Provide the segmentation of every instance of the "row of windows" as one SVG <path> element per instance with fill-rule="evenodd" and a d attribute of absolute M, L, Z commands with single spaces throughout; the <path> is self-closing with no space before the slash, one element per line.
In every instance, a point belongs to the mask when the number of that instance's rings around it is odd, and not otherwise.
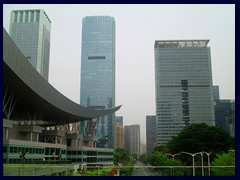
<path fill-rule="evenodd" d="M 191 56 L 186 55 L 182 54 L 184 55 L 177 55 L 173 54 L 175 55 L 168 55 L 155 57 L 156 61 L 162 62 L 164 63 L 165 61 L 168 65 L 170 62 L 173 63 L 175 62 L 177 65 L 181 60 L 184 63 L 186 63 L 186 61 L 192 63 L 190 62 L 195 62 L 199 64 L 201 63 L 205 63 L 209 61 L 208 60 L 207 56 L 203 55 L 189 55 Z"/>
<path fill-rule="evenodd" d="M 68 149 L 67 154 L 68 155 L 82 155 L 83 154 L 84 155 L 88 152 L 84 151 L 69 151 Z"/>
<path fill-rule="evenodd" d="M 113 159 L 111 158 L 98 158 L 98 162 L 104 162 L 109 161 L 113 161 Z"/>
<path fill-rule="evenodd" d="M 61 154 L 65 154 L 66 152 L 66 150 L 62 150 L 53 148 L 46 148 L 46 152 L 45 150 L 41 148 L 32 148 L 20 147 L 16 147 L 10 146 L 9 148 L 9 152 L 12 153 L 18 153 L 23 152 L 32 154 L 46 154 L 44 153 L 45 151 L 47 156 L 48 155 L 52 155 L 52 151 L 53 152 L 56 154 L 60 154 L 61 151 Z M 84 155 L 93 156 L 97 156 L 97 152 L 98 154 L 99 155 L 113 155 L 113 152 L 106 152 L 88 151 L 67 151 L 67 155 Z M 3 152 L 6 153 L 8 152 L 8 147 L 6 146 L 3 147 Z"/>
<path fill-rule="evenodd" d="M 31 163 L 29 162 L 34 163 L 42 163 L 43 162 L 42 159 L 37 158 L 35 159 L 24 159 L 26 160 L 23 162 L 27 163 Z M 10 158 L 8 163 L 16 163 L 14 164 L 18 163 L 22 163 L 22 160 L 18 158 L 17 159 L 15 158 Z M 3 159 L 3 163 L 7 163 L 7 159 Z"/>
<path fill-rule="evenodd" d="M 66 150 L 58 148 L 46 148 L 45 153 L 47 155 L 52 155 L 53 151 L 56 155 L 62 154 L 66 154 Z"/>
<path fill-rule="evenodd" d="M 209 47 L 205 48 L 206 47 L 195 47 L 193 48 L 189 48 L 185 49 L 181 48 L 173 48 L 157 49 L 157 50 L 162 53 L 166 52 L 177 53 L 175 52 L 182 53 L 186 53 L 186 52 L 190 53 L 199 52 L 203 52 L 205 53 L 208 48 L 209 50 Z"/>
<path fill-rule="evenodd" d="M 76 151 L 78 150 L 74 151 L 69 151 L 68 149 L 67 154 L 68 155 L 86 155 L 90 156 L 105 155 L 113 155 L 113 152 L 104 152 L 90 151 Z"/>
<path fill-rule="evenodd" d="M 83 158 L 67 158 L 67 160 L 70 160 L 72 162 L 87 162 L 87 159 L 85 158 L 81 159 Z"/>
<path fill-rule="evenodd" d="M 5 145 L 4 150 L 4 152 L 7 153 L 7 152 L 14 153 L 18 153 L 23 152 L 27 153 L 27 152 L 31 154 L 44 154 L 44 149 L 40 148 L 32 148 L 20 147 L 16 147 L 10 146 L 9 148 L 9 152 L 8 149 Z"/>
<path fill-rule="evenodd" d="M 98 155 L 113 155 L 113 152 L 98 152 Z"/>
<path fill-rule="evenodd" d="M 38 10 L 36 11 L 22 11 L 14 12 L 14 18 L 13 22 L 16 23 L 31 22 L 39 22 L 40 15 L 40 11 Z"/>

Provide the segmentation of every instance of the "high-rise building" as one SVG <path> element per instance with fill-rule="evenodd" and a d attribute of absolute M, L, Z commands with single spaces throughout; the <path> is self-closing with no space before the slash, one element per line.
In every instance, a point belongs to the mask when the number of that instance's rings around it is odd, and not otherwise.
<path fill-rule="evenodd" d="M 121 116 L 116 116 L 115 119 L 115 148 L 124 149 L 124 137 L 123 122 L 123 117 Z"/>
<path fill-rule="evenodd" d="M 232 128 L 230 129 L 230 121 L 226 117 L 234 111 L 236 109 L 231 106 L 235 104 L 229 99 L 220 99 L 219 92 L 219 86 L 213 86 L 213 94 L 214 106 L 215 124 L 218 128 L 219 127 L 228 132 L 233 131 Z M 231 121 L 232 123 L 232 120 Z"/>
<path fill-rule="evenodd" d="M 38 9 L 40 10 L 15 10 L 11 12 L 10 27 L 10 35 L 18 47 L 24 55 L 30 62 L 39 73 L 48 81 L 49 69 L 50 46 L 50 42 L 51 22 L 45 11 Z"/>
<path fill-rule="evenodd" d="M 141 149 L 140 154 L 146 154 L 147 153 L 146 144 L 140 143 L 141 145 Z"/>
<path fill-rule="evenodd" d="M 119 123 L 116 123 L 115 126 L 115 134 L 116 132 L 115 138 L 116 136 L 115 141 L 115 148 L 122 149 L 124 149 L 124 138 L 123 129 L 123 125 Z"/>
<path fill-rule="evenodd" d="M 140 147 L 140 125 L 136 124 L 135 125 L 131 125 L 130 128 L 130 152 L 131 154 L 135 154 L 140 155 L 141 150 Z"/>
<path fill-rule="evenodd" d="M 216 99 L 214 108 L 215 114 L 215 123 L 217 127 L 219 127 L 228 132 L 230 131 L 229 126 L 227 122 L 227 118 L 226 120 L 227 115 L 228 115 L 232 112 L 231 105 L 231 100 L 217 100 Z"/>
<path fill-rule="evenodd" d="M 135 125 L 125 126 L 124 127 L 124 146 L 125 150 L 129 152 L 131 154 L 135 154 L 140 155 L 141 151 L 140 146 L 140 125 L 136 124 Z"/>
<path fill-rule="evenodd" d="M 129 152 L 130 152 L 130 126 L 128 125 L 129 126 L 124 126 L 124 149 Z"/>
<path fill-rule="evenodd" d="M 82 43 L 81 66 L 81 79 L 80 104 L 87 107 L 91 107 L 95 109 L 106 109 L 110 108 L 115 107 L 115 21 L 113 17 L 107 16 L 88 16 L 83 18 L 82 29 Z M 99 140 L 96 147 L 105 147 L 114 148 L 114 125 L 115 113 L 104 117 L 101 117 L 98 121 L 97 131 L 96 135 Z M 84 123 L 80 124 L 83 128 Z"/>
<path fill-rule="evenodd" d="M 115 123 L 117 123 L 123 125 L 123 117 L 121 116 L 116 116 L 115 119 Z"/>
<path fill-rule="evenodd" d="M 213 100 L 215 101 L 220 99 L 219 90 L 219 86 L 213 86 Z"/>
<path fill-rule="evenodd" d="M 146 118 L 146 146 L 147 154 L 149 154 L 153 151 L 156 146 L 156 116 L 154 115 L 147 115 Z"/>
<path fill-rule="evenodd" d="M 214 118 L 213 96 L 212 89 L 212 77 L 211 60 L 210 47 L 207 46 L 209 40 L 169 40 L 165 41 L 155 41 L 155 72 L 156 106 L 157 139 L 157 145 L 164 145 L 175 136 L 182 131 L 183 128 L 194 123 L 205 123 L 209 125 L 215 125 Z"/>
<path fill-rule="evenodd" d="M 233 137 L 235 137 L 235 100 L 232 100 L 231 103 L 231 113 L 226 116 L 227 127 L 228 127 L 230 135 Z"/>

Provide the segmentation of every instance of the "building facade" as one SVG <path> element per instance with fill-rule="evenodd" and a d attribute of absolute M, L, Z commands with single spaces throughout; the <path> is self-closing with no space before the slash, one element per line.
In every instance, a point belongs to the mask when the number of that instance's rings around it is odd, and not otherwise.
<path fill-rule="evenodd" d="M 116 135 L 115 138 L 116 136 L 115 143 L 115 148 L 122 149 L 124 149 L 124 138 L 123 129 L 123 125 L 119 124 L 121 123 L 116 123 L 115 126 L 115 131 Z"/>
<path fill-rule="evenodd" d="M 229 126 L 227 122 L 227 118 L 226 120 L 227 115 L 228 115 L 232 112 L 231 107 L 231 100 L 216 100 L 215 103 L 214 107 L 215 115 L 215 123 L 217 127 L 219 127 L 228 132 L 230 131 Z"/>
<path fill-rule="evenodd" d="M 213 86 L 213 93 L 214 105 L 215 123 L 217 127 L 219 127 L 228 132 L 232 135 L 230 136 L 234 136 L 235 132 L 235 102 L 234 100 L 226 99 L 220 99 L 219 86 Z"/>
<path fill-rule="evenodd" d="M 157 145 L 166 145 L 168 141 L 181 132 L 182 129 L 187 126 L 194 123 L 205 123 L 209 125 L 215 125 L 214 118 L 213 96 L 212 89 L 212 79 L 211 60 L 210 47 L 207 46 L 209 40 L 170 40 L 168 41 L 155 41 L 155 75 L 156 109 L 157 137 Z"/>
<path fill-rule="evenodd" d="M 117 123 L 123 126 L 123 117 L 121 116 L 116 116 L 115 119 L 115 123 Z"/>
<path fill-rule="evenodd" d="M 115 119 L 115 150 L 116 148 L 120 149 L 124 149 L 124 136 L 123 121 L 123 117 L 121 116 L 116 116 Z"/>
<path fill-rule="evenodd" d="M 235 137 L 235 109 L 232 109 L 232 112 L 226 116 L 227 126 L 228 124 L 230 136 Z"/>
<path fill-rule="evenodd" d="M 125 150 L 129 152 L 131 154 L 135 154 L 140 155 L 141 151 L 140 138 L 140 125 L 136 124 L 135 125 L 125 126 L 124 127 L 124 146 Z"/>
<path fill-rule="evenodd" d="M 213 86 L 213 97 L 214 101 L 219 100 L 220 99 L 219 90 L 219 86 Z"/>
<path fill-rule="evenodd" d="M 49 71 L 50 44 L 51 22 L 45 11 L 38 9 L 40 10 L 15 10 L 11 12 L 10 29 L 10 35 L 11 37 L 27 59 L 28 59 L 37 71 L 48 81 Z"/>
<path fill-rule="evenodd" d="M 140 140 L 140 125 L 136 124 L 135 125 L 131 125 L 130 128 L 130 154 L 135 154 L 140 155 L 141 151 Z"/>
<path fill-rule="evenodd" d="M 143 155 L 141 154 L 146 154 L 147 153 L 146 144 L 141 143 L 141 150 L 140 154 Z"/>
<path fill-rule="evenodd" d="M 146 117 L 146 148 L 147 154 L 149 154 L 153 151 L 156 146 L 156 116 L 154 115 L 149 115 L 147 116 Z"/>
<path fill-rule="evenodd" d="M 130 152 L 130 126 L 124 126 L 124 149 L 129 152 Z"/>
<path fill-rule="evenodd" d="M 81 66 L 81 79 L 80 104 L 86 107 L 90 107 L 96 109 L 105 109 L 115 107 L 115 21 L 113 17 L 107 16 L 88 16 L 83 18 L 82 29 L 82 43 Z M 96 135 L 99 140 L 97 144 L 98 147 L 105 147 L 114 148 L 114 125 L 115 113 L 107 116 L 99 118 L 97 121 L 98 125 Z M 81 126 L 84 127 L 85 126 L 82 122 Z"/>
<path fill-rule="evenodd" d="M 97 140 L 96 136 L 85 136 L 79 132 L 79 122 L 111 114 L 120 109 L 120 106 L 109 109 L 101 110 L 96 110 L 89 108 L 83 107 L 64 96 L 46 81 L 31 64 L 20 50 L 3 27 L 3 118 L 3 163 L 12 163 L 16 164 L 23 163 L 38 164 L 47 163 L 45 164 L 67 163 L 77 169 L 84 166 L 106 166 L 113 165 L 113 148 L 97 148 L 96 145 Z M 27 175 L 23 169 L 16 171 L 11 171 L 12 175 Z M 35 171 L 27 170 L 32 174 L 47 175 L 35 168 Z M 52 175 L 57 173 L 50 171 L 45 173 Z M 64 173 L 69 168 L 63 167 Z M 3 173 L 9 175 L 9 171 Z M 57 171 L 61 172 L 61 168 Z"/>

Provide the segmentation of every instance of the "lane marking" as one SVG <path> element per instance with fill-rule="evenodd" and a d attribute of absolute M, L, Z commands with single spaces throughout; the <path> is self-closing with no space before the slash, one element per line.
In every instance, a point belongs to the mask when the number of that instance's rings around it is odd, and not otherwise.
<path fill-rule="evenodd" d="M 146 177 L 147 175 L 143 168 L 141 166 L 141 168 L 144 173 Z"/>

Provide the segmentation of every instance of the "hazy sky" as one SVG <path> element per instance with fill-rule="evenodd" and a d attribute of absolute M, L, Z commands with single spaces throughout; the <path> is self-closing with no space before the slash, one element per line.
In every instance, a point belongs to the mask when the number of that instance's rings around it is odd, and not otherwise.
<path fill-rule="evenodd" d="M 29 9 L 43 9 L 47 14 L 51 21 L 51 39 L 49 81 L 56 89 L 69 98 L 77 103 L 80 103 L 80 79 L 82 18 L 86 16 L 99 15 L 108 15 L 115 18 L 116 26 L 116 105 L 122 105 L 120 110 L 115 114 L 124 118 L 124 125 L 140 124 L 141 128 L 141 141 L 145 143 L 146 135 L 145 125 L 146 123 L 146 115 L 155 115 L 155 109 L 154 44 L 155 40 L 210 39 L 209 45 L 211 48 L 212 72 L 214 85 L 219 85 L 221 99 L 235 99 L 235 5 L 228 4 L 218 5 L 214 4 L 190 5 L 145 5 L 130 4 L 112 5 L 93 4 L 89 5 L 77 4 L 72 5 L 64 4 L 60 5 L 52 4 L 14 5 L 6 3 L 3 7 L 3 26 L 9 33 L 10 14 L 11 10 Z"/>

